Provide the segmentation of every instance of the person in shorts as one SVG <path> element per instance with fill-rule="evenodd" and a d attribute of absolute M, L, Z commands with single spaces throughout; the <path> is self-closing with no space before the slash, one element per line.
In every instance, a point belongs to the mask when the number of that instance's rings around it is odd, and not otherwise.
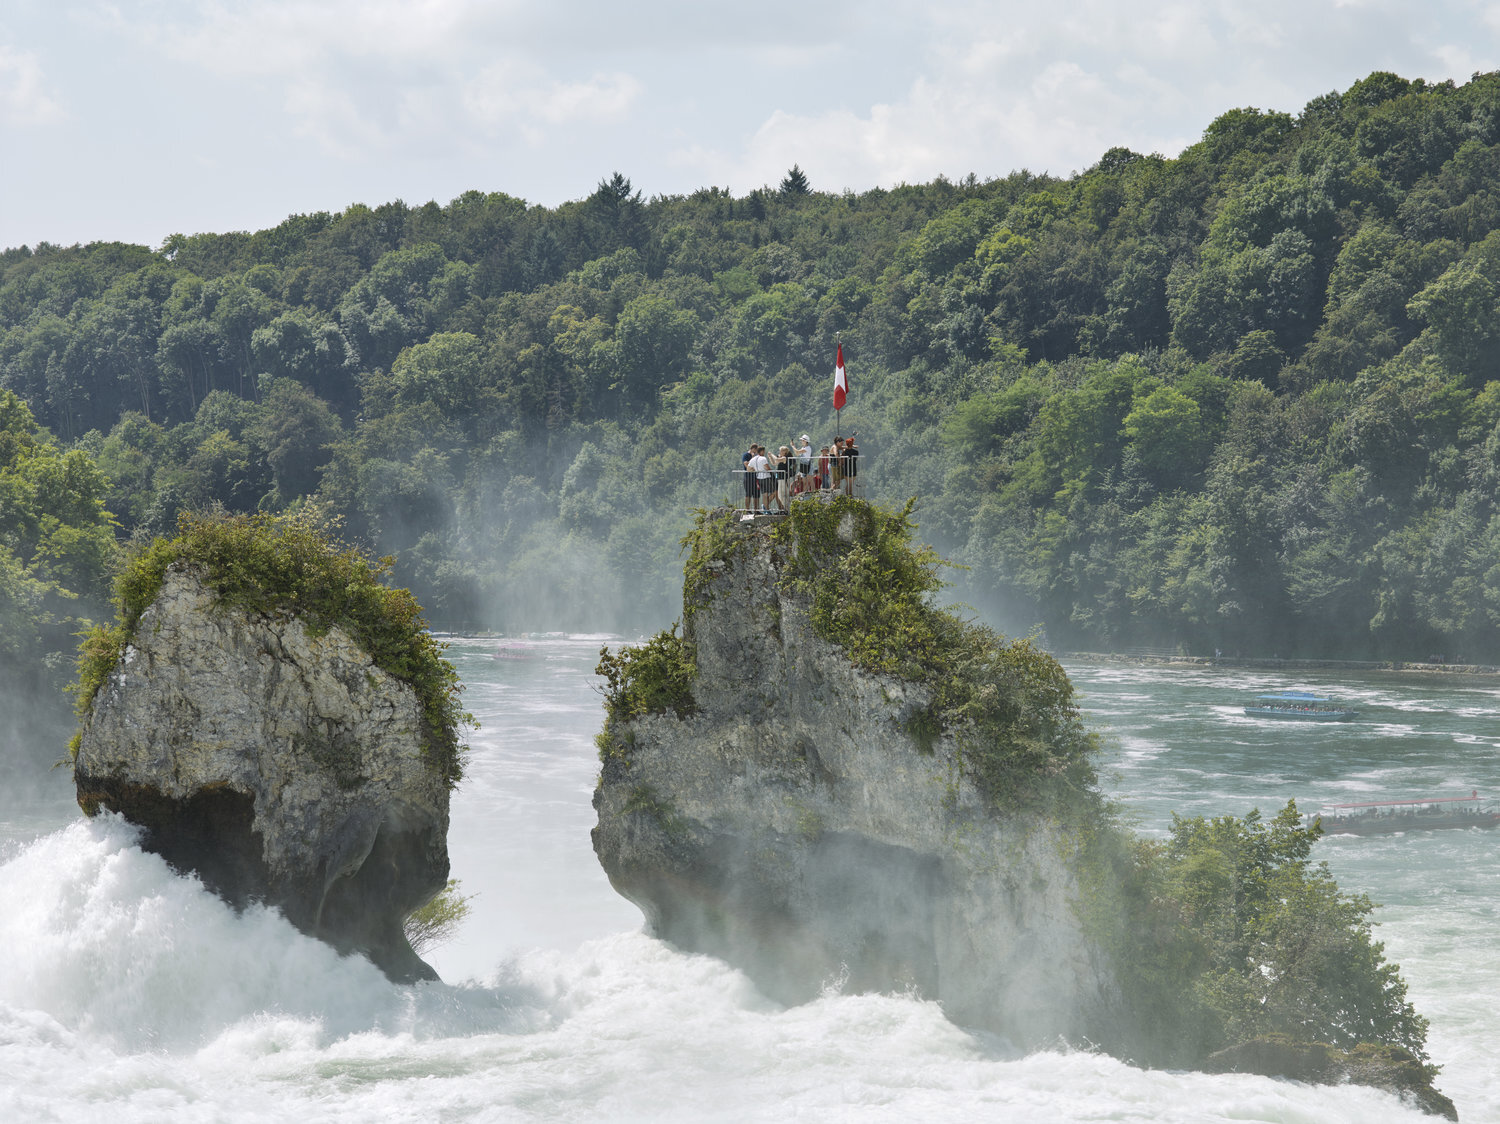
<path fill-rule="evenodd" d="M 811 448 L 809 435 L 803 434 L 799 439 L 800 443 L 796 451 L 796 457 L 798 465 L 798 476 L 806 476 L 812 473 L 813 452 Z"/>
<path fill-rule="evenodd" d="M 763 446 L 754 445 L 754 454 L 748 462 L 749 473 L 753 476 L 756 493 L 756 503 L 755 512 L 760 513 L 769 513 L 770 498 L 774 495 L 774 481 L 770 469 L 770 465 Z"/>

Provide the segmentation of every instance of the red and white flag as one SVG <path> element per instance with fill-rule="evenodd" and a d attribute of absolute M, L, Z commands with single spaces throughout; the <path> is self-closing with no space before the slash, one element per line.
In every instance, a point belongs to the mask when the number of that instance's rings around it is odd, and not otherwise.
<path fill-rule="evenodd" d="M 833 401 L 835 410 L 839 411 L 844 407 L 848 388 L 842 353 L 842 346 L 840 341 L 837 350 L 836 368 L 834 378 L 834 388 Z"/>

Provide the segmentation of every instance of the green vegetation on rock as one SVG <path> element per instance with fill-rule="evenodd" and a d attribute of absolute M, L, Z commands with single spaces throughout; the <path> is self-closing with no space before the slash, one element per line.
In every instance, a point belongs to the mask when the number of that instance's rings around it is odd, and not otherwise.
<path fill-rule="evenodd" d="M 442 656 L 443 645 L 428 632 L 420 607 L 410 591 L 385 585 L 392 566 L 390 558 L 373 562 L 359 550 L 341 542 L 309 516 L 233 515 L 221 512 L 205 515 L 182 514 L 175 537 L 154 539 L 130 556 L 115 585 L 116 622 L 91 628 L 81 640 L 74 705 L 81 720 L 90 712 L 96 694 L 117 663 L 144 613 L 160 592 L 167 569 L 176 563 L 192 568 L 223 606 L 251 613 L 286 614 L 299 618 L 315 636 L 337 625 L 369 654 L 376 665 L 414 688 L 425 716 L 424 754 L 451 787 L 462 776 L 464 748 L 459 729 L 474 722 L 460 705 L 461 686 L 453 666 Z"/>
<path fill-rule="evenodd" d="M 767 533 L 778 560 L 779 581 L 786 594 L 804 604 L 814 633 L 847 653 L 857 668 L 918 683 L 931 691 L 931 705 L 906 719 L 917 745 L 928 748 L 941 732 L 951 732 L 957 741 L 965 771 L 994 804 L 1010 808 L 1039 802 L 1059 810 L 1093 803 L 1095 738 L 1086 730 L 1069 680 L 1057 661 L 1025 640 L 1010 640 L 931 601 L 943 584 L 935 551 L 912 543 L 914 502 L 895 512 L 856 498 L 841 496 L 828 500 L 801 500 Z M 694 532 L 685 540 L 690 549 L 685 603 L 706 585 L 694 575 L 713 574 L 713 564 L 730 565 L 744 543 L 736 511 L 700 512 Z"/>
<path fill-rule="evenodd" d="M 470 902 L 473 896 L 459 893 L 460 882 L 456 879 L 449 879 L 445 886 L 425 905 L 409 914 L 403 925 L 405 937 L 413 952 L 422 957 L 428 950 L 450 939 L 471 911 Z"/>
<path fill-rule="evenodd" d="M 945 584 L 937 573 L 940 560 L 930 548 L 912 544 L 914 500 L 896 513 L 851 497 L 838 496 L 830 502 L 793 503 L 788 518 L 776 525 L 770 534 L 785 556 L 781 568 L 782 586 L 810 602 L 809 618 L 817 634 L 847 652 L 859 668 L 925 682 L 947 660 L 956 639 L 953 614 L 933 610 L 928 598 Z"/>
<path fill-rule="evenodd" d="M 680 546 L 688 554 L 683 573 L 683 615 L 689 620 L 701 604 L 715 576 L 722 571 L 748 540 L 739 530 L 739 524 L 721 513 L 698 507 L 695 511 L 693 528 L 681 539 Z"/>
<path fill-rule="evenodd" d="M 601 649 L 596 673 L 606 679 L 605 702 L 608 722 L 623 721 L 649 714 L 670 711 L 683 718 L 696 709 L 692 694 L 692 685 L 697 673 L 693 645 L 678 634 L 676 624 L 669 630 L 663 630 L 642 645 L 622 648 L 612 654 L 607 647 Z"/>
<path fill-rule="evenodd" d="M 1428 1021 L 1413 1010 L 1397 965 L 1386 962 L 1382 945 L 1372 938 L 1369 897 L 1341 892 L 1324 863 L 1312 864 L 1308 855 L 1322 829 L 1302 826 L 1293 802 L 1266 823 L 1255 810 L 1243 816 L 1175 818 L 1167 841 L 1132 840 L 1108 826 L 1095 833 L 1084 853 L 1094 881 L 1086 887 L 1085 919 L 1111 956 L 1131 1030 L 1126 1037 L 1133 1057 L 1152 1065 L 1200 1065 L 1211 1052 L 1266 1038 L 1324 1044 L 1346 1051 L 1367 1045 L 1407 1050 L 1430 1078 L 1437 1072 L 1424 1052 Z"/>
<path fill-rule="evenodd" d="M 1108 1047 L 1150 1065 L 1200 1066 L 1214 1051 L 1269 1039 L 1324 1044 L 1357 1060 L 1377 1048 L 1407 1052 L 1424 1083 L 1436 1073 L 1424 1052 L 1427 1024 L 1407 1000 L 1406 985 L 1372 936 L 1369 898 L 1341 892 L 1325 866 L 1308 858 L 1321 829 L 1302 827 L 1294 804 L 1265 824 L 1256 811 L 1240 818 L 1174 818 L 1170 840 L 1157 842 L 1132 837 L 1099 795 L 1092 761 L 1098 741 L 1085 727 L 1069 679 L 1058 663 L 1027 641 L 1010 641 L 933 604 L 939 562 L 932 550 L 912 544 L 911 504 L 895 512 L 849 497 L 793 502 L 788 518 L 743 526 L 736 511 L 703 512 L 689 541 L 688 590 L 702 608 L 712 595 L 714 580 L 744 558 L 755 536 L 764 536 L 783 597 L 801 605 L 814 632 L 871 674 L 900 678 L 927 688 L 931 700 L 902 723 L 917 752 L 932 752 L 940 735 L 952 735 L 962 768 L 1000 815 L 1037 810 L 1065 825 L 1075 839 L 1080 915 L 1111 966 L 1122 999 L 1116 1038 Z"/>
<path fill-rule="evenodd" d="M 637 785 L 630 792 L 622 808 L 622 815 L 645 815 L 657 824 L 669 839 L 683 836 L 688 830 L 687 821 L 677 813 L 669 801 L 664 800 L 650 785 Z"/>

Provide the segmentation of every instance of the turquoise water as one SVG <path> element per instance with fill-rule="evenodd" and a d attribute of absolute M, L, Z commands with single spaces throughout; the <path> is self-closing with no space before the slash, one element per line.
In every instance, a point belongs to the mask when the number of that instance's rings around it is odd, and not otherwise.
<path fill-rule="evenodd" d="M 1500 679 L 1421 673 L 1366 673 L 1362 676 L 1299 678 L 1231 670 L 1074 664 L 1068 668 L 1087 713 L 1106 737 L 1109 751 L 1103 762 L 1112 790 L 1139 813 L 1145 830 L 1164 830 L 1172 811 L 1187 815 L 1239 814 L 1256 805 L 1268 816 L 1293 798 L 1303 811 L 1315 811 L 1321 804 L 1381 800 L 1428 795 L 1466 795 L 1476 788 L 1500 802 Z M 1256 694 L 1291 687 L 1305 687 L 1357 707 L 1360 717 L 1346 723 L 1316 723 L 1245 717 L 1241 710 Z"/>

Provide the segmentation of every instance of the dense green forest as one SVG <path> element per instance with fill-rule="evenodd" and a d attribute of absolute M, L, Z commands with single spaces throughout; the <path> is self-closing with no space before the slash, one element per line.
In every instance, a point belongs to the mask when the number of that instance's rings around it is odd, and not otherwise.
<path fill-rule="evenodd" d="M 69 649 L 80 618 L 100 617 L 117 544 L 172 531 L 179 511 L 279 512 L 306 506 L 394 564 L 439 627 L 652 631 L 678 614 L 682 539 L 697 508 L 736 498 L 744 444 L 832 439 L 832 356 L 841 337 L 852 386 L 839 426 L 859 433 L 868 495 L 897 503 L 916 495 L 922 534 L 962 569 L 953 592 L 1011 631 L 1041 625 L 1056 648 L 1146 646 L 1290 656 L 1500 659 L 1500 73 L 1433 85 L 1379 72 L 1292 115 L 1244 108 L 1222 114 L 1175 160 L 1116 148 L 1070 179 L 1024 172 L 837 195 L 816 190 L 816 168 L 741 197 L 719 188 L 646 200 L 617 172 L 584 199 L 548 209 L 499 193 L 296 216 L 259 233 L 170 235 L 159 249 L 112 243 L 12 248 L 0 257 L 0 645 L 12 660 Z"/>

